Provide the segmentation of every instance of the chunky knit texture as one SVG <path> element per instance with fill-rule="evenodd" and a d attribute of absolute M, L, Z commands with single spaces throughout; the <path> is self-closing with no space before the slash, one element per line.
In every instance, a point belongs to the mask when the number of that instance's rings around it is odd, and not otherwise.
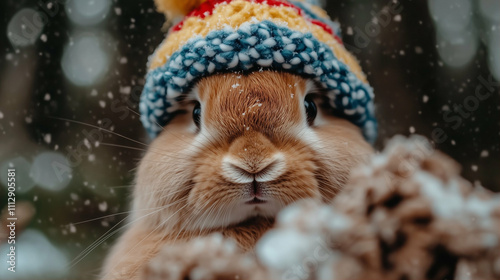
<path fill-rule="evenodd" d="M 246 72 L 270 69 L 284 71 L 310 78 L 318 82 L 327 90 L 325 96 L 334 114 L 349 120 L 361 128 L 366 139 L 373 143 L 376 137 L 376 123 L 373 110 L 373 93 L 357 63 L 339 42 L 339 27 L 329 20 L 317 15 L 313 10 L 318 8 L 306 2 L 286 2 L 275 0 L 269 2 L 258 0 L 235 0 L 231 1 L 207 0 L 199 9 L 192 12 L 182 21 L 171 29 L 171 33 L 153 56 L 153 61 L 140 102 L 141 120 L 151 137 L 155 137 L 169 121 L 179 108 L 178 102 L 182 99 L 182 95 L 188 92 L 198 79 L 215 73 L 232 72 Z M 237 27 L 227 24 L 223 26 L 215 25 L 212 31 L 203 30 L 202 35 L 193 34 L 186 42 L 169 39 L 182 32 L 187 33 L 190 27 L 204 22 L 209 17 L 217 15 L 210 12 L 225 7 L 232 10 L 246 8 L 250 10 L 261 9 L 254 5 L 260 5 L 265 8 L 278 8 L 298 18 L 290 21 L 296 25 L 285 24 L 273 17 L 274 12 L 269 15 L 264 15 L 261 20 L 252 17 Z M 305 24 L 319 28 L 314 32 L 305 32 L 298 27 Z M 196 20 L 189 24 L 189 19 L 196 16 Z M 208 20 L 204 28 L 210 25 Z M 165 61 L 162 65 L 159 61 Z"/>

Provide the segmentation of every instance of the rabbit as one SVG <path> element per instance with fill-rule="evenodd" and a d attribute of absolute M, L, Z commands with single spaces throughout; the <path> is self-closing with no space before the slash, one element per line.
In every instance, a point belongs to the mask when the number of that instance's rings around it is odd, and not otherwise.
<path fill-rule="evenodd" d="M 285 206 L 300 199 L 311 198 L 327 202 L 331 201 L 347 181 L 351 169 L 373 152 L 373 148 L 363 137 L 359 128 L 348 121 L 331 115 L 323 105 L 314 82 L 292 74 L 274 71 L 263 71 L 247 74 L 220 74 L 201 79 L 184 102 L 184 109 L 166 126 L 164 130 L 151 144 L 139 165 L 136 182 L 133 193 L 133 213 L 130 218 L 130 225 L 113 249 L 105 264 L 104 279 L 133 279 L 150 258 L 154 256 L 162 246 L 215 232 L 234 238 L 243 250 L 251 250 L 260 236 L 272 226 L 273 218 Z"/>
<path fill-rule="evenodd" d="M 353 168 L 374 152 L 371 144 L 376 126 L 373 110 L 373 95 L 357 62 L 345 49 L 336 33 L 332 30 L 335 26 L 318 7 L 301 1 L 221 0 L 188 1 L 156 0 L 157 7 L 171 19 L 180 14 L 185 17 L 170 29 L 169 34 L 150 59 L 150 67 L 140 105 L 142 122 L 153 139 L 139 165 L 132 197 L 132 211 L 125 231 L 113 247 L 104 263 L 101 279 L 140 279 L 140 273 L 162 247 L 217 232 L 233 239 L 243 251 L 252 251 L 258 239 L 271 227 L 278 212 L 290 203 L 307 198 L 329 203 L 346 183 Z M 314 11 L 323 16 L 315 16 Z"/>

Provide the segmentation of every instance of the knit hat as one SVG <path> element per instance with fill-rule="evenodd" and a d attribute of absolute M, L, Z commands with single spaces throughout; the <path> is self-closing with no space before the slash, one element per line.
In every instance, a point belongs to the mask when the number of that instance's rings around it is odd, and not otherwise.
<path fill-rule="evenodd" d="M 310 1 L 259 0 L 155 0 L 158 9 L 166 14 L 169 20 L 179 16 L 185 17 L 170 29 L 165 39 L 152 56 L 149 63 L 149 70 L 140 103 L 141 120 L 150 136 L 154 138 L 169 121 L 179 106 L 179 102 L 199 78 L 218 73 L 231 72 L 248 72 L 263 69 L 270 69 L 284 71 L 315 80 L 326 89 L 325 97 L 335 114 L 348 120 L 360 127 L 366 139 L 371 142 L 375 140 L 377 131 L 373 105 L 374 95 L 357 61 L 345 48 L 340 37 L 340 26 L 328 18 L 326 12 Z"/>

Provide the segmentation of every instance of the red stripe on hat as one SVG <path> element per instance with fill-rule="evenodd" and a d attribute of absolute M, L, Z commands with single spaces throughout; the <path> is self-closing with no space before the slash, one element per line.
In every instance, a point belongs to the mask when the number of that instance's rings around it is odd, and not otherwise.
<path fill-rule="evenodd" d="M 221 4 L 227 4 L 233 1 L 231 0 L 208 0 L 204 2 L 198 7 L 186 15 L 187 17 L 196 16 L 201 18 L 205 18 L 207 16 L 212 14 L 215 7 Z M 282 1 L 278 0 L 249 0 L 247 1 L 262 4 L 266 4 L 270 6 L 281 6 L 293 8 L 297 11 L 299 15 L 303 15 L 301 9 L 287 2 Z"/>
<path fill-rule="evenodd" d="M 229 4 L 233 0 L 208 0 L 203 2 L 199 7 L 187 14 L 184 20 L 179 23 L 172 28 L 173 31 L 179 31 L 182 27 L 185 19 L 191 17 L 198 17 L 203 19 L 208 16 L 213 14 L 213 10 L 220 4 Z M 280 6 L 289 7 L 295 9 L 299 15 L 302 15 L 302 10 L 299 8 L 289 3 L 283 1 L 277 0 L 247 0 L 247 1 L 256 3 L 261 4 L 266 4 L 270 6 L 275 6 L 279 7 Z"/>
<path fill-rule="evenodd" d="M 321 21 L 314 19 L 312 19 L 308 20 L 312 23 L 321 27 L 327 32 L 332 35 L 333 35 L 336 40 L 341 44 L 343 44 L 343 42 L 341 38 L 335 34 L 332 28 L 328 25 Z"/>
<path fill-rule="evenodd" d="M 191 17 L 198 17 L 202 19 L 208 16 L 213 14 L 214 9 L 219 5 L 224 4 L 228 4 L 233 0 L 208 0 L 203 2 L 199 7 L 188 13 L 184 19 L 172 28 L 173 32 L 181 30 L 183 26 L 185 19 Z M 297 11 L 298 15 L 302 16 L 303 14 L 302 10 L 298 7 L 290 3 L 284 1 L 278 0 L 247 0 L 247 1 L 256 3 L 261 4 L 266 4 L 270 6 L 274 6 L 278 7 L 282 6 L 291 8 Z M 313 24 L 319 26 L 334 37 L 339 43 L 343 44 L 342 40 L 334 33 L 331 27 L 324 23 L 318 20 L 312 19 L 306 19 Z"/>

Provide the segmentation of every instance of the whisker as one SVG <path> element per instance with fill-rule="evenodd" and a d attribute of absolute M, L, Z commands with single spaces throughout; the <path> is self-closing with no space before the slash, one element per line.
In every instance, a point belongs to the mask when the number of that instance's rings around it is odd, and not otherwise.
<path fill-rule="evenodd" d="M 108 129 L 103 128 L 95 125 L 89 124 L 82 122 L 74 120 L 62 118 L 57 117 L 49 116 L 49 118 L 56 119 L 61 121 L 65 121 L 69 122 L 86 126 L 94 128 L 100 130 L 105 131 L 109 133 L 123 138 L 124 139 L 128 140 L 133 142 L 144 146 L 148 146 L 148 144 L 144 143 L 141 142 L 125 136 L 115 132 Z"/>
<path fill-rule="evenodd" d="M 155 228 L 147 235 L 138 242 L 130 249 L 124 254 L 127 255 L 131 252 L 145 240 L 154 232 L 158 229 L 164 225 L 176 214 L 187 206 L 189 205 L 187 204 L 186 204 L 175 212 L 170 216 L 163 222 L 161 223 Z M 117 266 L 120 262 L 118 262 L 112 267 L 111 271 Z M 155 243 L 157 244 L 162 240 L 159 240 Z M 103 278 L 106 278 L 107 274 L 106 275 L 105 274 Z M 137 269 L 132 272 L 136 272 L 138 268 Z"/>
<path fill-rule="evenodd" d="M 114 216 L 126 214 L 137 211 L 145 211 L 147 210 L 158 209 L 162 207 L 154 207 L 156 208 L 138 209 L 138 210 L 136 209 L 122 212 L 113 214 L 111 214 L 99 217 L 86 220 L 73 223 L 70 223 L 66 225 L 61 225 L 61 227 L 66 227 L 72 225 L 76 225 L 85 223 L 102 219 L 110 217 L 114 217 Z"/>
<path fill-rule="evenodd" d="M 102 235 L 101 236 L 78 255 L 73 259 L 69 265 L 69 268 L 71 268 L 77 264 L 82 260 L 96 248 L 106 240 L 110 237 L 117 233 L 120 230 L 134 222 L 140 219 L 148 216 L 152 214 L 160 211 L 161 209 L 158 210 L 153 212 L 145 215 L 136 219 L 117 229 L 112 232 L 111 231 L 125 220 L 128 218 L 126 217 L 112 227 Z"/>
<path fill-rule="evenodd" d="M 71 268 L 82 260 L 96 248 L 104 242 L 110 237 L 117 233 L 120 230 L 131 224 L 152 214 L 156 213 L 173 205 L 183 201 L 179 201 L 172 204 L 166 205 L 157 210 L 142 216 L 132 221 L 110 233 L 113 229 L 126 219 L 126 218 L 123 219 L 111 228 L 105 233 L 90 245 L 76 257 L 75 258 L 70 264 L 69 268 Z"/>
<path fill-rule="evenodd" d="M 133 110 L 129 107 L 127 105 L 127 109 L 131 112 L 135 114 L 140 117 L 141 117 L 140 113 L 137 112 Z M 155 119 L 154 122 L 160 129 L 162 129 L 163 132 L 164 128 L 164 127 L 159 124 Z"/>
<path fill-rule="evenodd" d="M 100 145 L 107 146 L 122 148 L 128 148 L 126 149 L 136 150 L 140 151 L 147 152 L 147 149 L 134 147 L 123 145 L 108 143 L 100 143 Z"/>
<path fill-rule="evenodd" d="M 62 121 L 66 121 L 72 123 L 78 124 L 94 128 L 100 130 L 104 131 L 117 136 L 122 137 L 122 138 L 149 148 L 151 149 L 148 144 L 135 140 L 131 138 L 107 129 L 94 125 L 74 120 L 62 118 L 51 116 L 49 116 L 49 118 L 56 119 Z M 171 133 L 175 136 L 184 142 L 188 144 L 192 144 L 187 142 L 183 139 L 176 135 L 177 134 Z M 160 151 L 167 152 L 167 151 L 160 150 Z"/>

